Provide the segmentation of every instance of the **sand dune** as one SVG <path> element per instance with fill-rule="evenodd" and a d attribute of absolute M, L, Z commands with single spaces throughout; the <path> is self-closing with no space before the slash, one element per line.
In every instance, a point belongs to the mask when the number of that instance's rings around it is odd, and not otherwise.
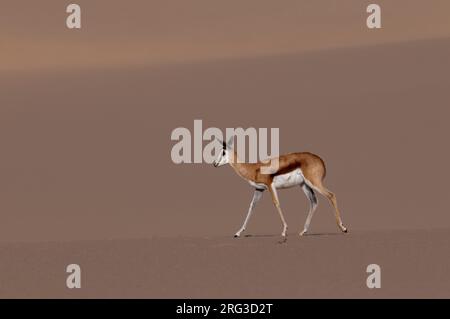
<path fill-rule="evenodd" d="M 449 171 L 445 169 L 450 158 L 447 146 L 449 89 L 450 42 L 446 40 L 429 40 L 407 43 L 266 58 L 229 60 L 158 68 L 45 73 L 0 74 L 0 140 L 2 147 L 1 208 L 0 240 L 65 240 L 145 237 L 155 235 L 208 236 L 232 234 L 241 223 L 251 198 L 252 188 L 226 167 L 217 169 L 205 164 L 176 165 L 172 162 L 170 132 L 177 127 L 193 128 L 193 119 L 202 119 L 205 127 L 280 127 L 281 153 L 309 150 L 321 155 L 327 163 L 326 185 L 337 194 L 344 221 L 353 229 L 368 230 L 437 228 L 450 226 L 446 197 Z M 280 192 L 282 205 L 291 230 L 299 230 L 306 217 L 307 204 L 304 194 L 298 188 Z M 271 202 L 265 194 L 251 222 L 252 230 L 271 233 L 278 231 L 279 220 Z M 313 231 L 326 232 L 335 230 L 331 207 L 320 197 L 320 204 L 312 223 Z"/>
<path fill-rule="evenodd" d="M 383 30 L 372 32 L 365 27 L 367 3 L 357 0 L 333 1 L 255 0 L 215 2 L 204 0 L 179 1 L 169 0 L 135 1 L 131 4 L 123 0 L 111 1 L 96 1 L 80 0 L 76 2 L 82 7 L 82 30 L 70 32 L 65 25 L 65 5 L 57 0 L 44 0 L 38 2 L 10 1 L 2 8 L 7 13 L 0 23 L 1 52 L 0 70 L 43 70 L 143 66 L 211 60 L 221 58 L 267 56 L 283 53 L 300 53 L 308 51 L 445 37 L 450 36 L 450 23 L 448 17 L 450 6 L 447 0 L 399 0 L 395 1 L 381 0 L 376 2 L 382 6 Z"/>
<path fill-rule="evenodd" d="M 71 32 L 65 28 L 65 7 L 58 0 L 48 0 L 24 5 L 22 1 L 6 1 L 0 25 L 0 297 L 14 297 L 449 297 L 448 255 L 450 220 L 448 212 L 449 137 L 450 2 L 446 0 L 377 1 L 383 8 L 383 29 L 372 32 L 365 27 L 365 3 L 357 0 L 339 1 L 256 0 L 211 2 L 206 0 L 180 1 L 173 0 L 135 1 L 76 1 L 83 7 L 83 30 Z M 322 197 L 310 229 L 317 236 L 295 237 L 306 219 L 307 201 L 299 188 L 280 192 L 281 203 L 291 232 L 287 245 L 276 244 L 281 230 L 279 218 L 267 194 L 257 207 L 247 231 L 263 235 L 233 241 L 230 237 L 242 223 L 253 189 L 227 168 L 216 169 L 209 165 L 177 165 L 172 162 L 170 133 L 177 127 L 192 128 L 194 119 L 202 119 L 205 127 L 280 128 L 280 152 L 312 151 L 325 159 L 327 166 L 326 186 L 336 193 L 349 236 L 337 234 L 331 207 Z M 65 265 L 78 262 L 83 268 L 83 287 L 79 292 L 65 289 Z M 365 267 L 372 262 L 382 265 L 383 281 L 381 290 L 367 290 Z"/>

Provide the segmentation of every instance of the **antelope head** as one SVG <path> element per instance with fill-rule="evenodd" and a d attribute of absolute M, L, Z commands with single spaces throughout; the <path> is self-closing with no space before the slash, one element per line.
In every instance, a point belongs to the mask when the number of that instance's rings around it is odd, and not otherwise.
<path fill-rule="evenodd" d="M 223 165 L 228 164 L 232 161 L 232 154 L 234 137 L 233 136 L 227 141 L 229 142 L 223 142 L 225 141 L 217 140 L 222 144 L 222 148 L 218 156 L 214 162 L 213 163 L 214 167 L 218 167 Z"/>

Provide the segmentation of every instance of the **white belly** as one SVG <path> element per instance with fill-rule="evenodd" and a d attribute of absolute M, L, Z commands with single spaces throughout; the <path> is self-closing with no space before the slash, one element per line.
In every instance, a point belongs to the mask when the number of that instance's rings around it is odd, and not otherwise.
<path fill-rule="evenodd" d="M 248 181 L 250 184 L 251 185 L 256 188 L 259 189 L 265 189 L 268 187 L 264 184 L 259 184 L 252 181 Z"/>
<path fill-rule="evenodd" d="M 275 176 L 273 180 L 273 185 L 277 188 L 287 188 L 303 184 L 304 182 L 304 177 L 302 172 L 301 169 L 297 169 L 282 175 Z"/>

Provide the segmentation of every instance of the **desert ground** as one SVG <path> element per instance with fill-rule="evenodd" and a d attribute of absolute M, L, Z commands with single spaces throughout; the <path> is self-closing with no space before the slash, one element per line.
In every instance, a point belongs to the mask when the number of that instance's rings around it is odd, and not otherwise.
<path fill-rule="evenodd" d="M 83 9 L 83 29 L 71 31 L 65 27 L 65 8 L 56 0 L 21 6 L 20 1 L 10 1 L 5 8 L 9 13 L 0 22 L 0 257 L 0 297 L 126 297 L 151 298 L 176 297 L 273 297 L 278 298 L 349 297 L 450 297 L 449 268 L 450 215 L 448 210 L 450 85 L 450 3 L 446 1 L 378 1 L 383 9 L 383 29 L 367 30 L 365 4 L 360 1 L 284 1 L 283 7 L 268 0 L 228 1 L 214 7 L 210 1 L 136 1 L 132 6 L 123 1 L 78 1 Z M 279 195 L 290 233 L 287 242 L 279 245 L 280 221 L 267 193 L 258 205 L 247 229 L 251 237 L 231 238 L 244 220 L 253 190 L 228 167 L 215 168 L 207 164 L 175 164 L 171 158 L 171 132 L 180 126 L 193 130 L 194 119 L 202 119 L 204 128 L 280 128 L 280 153 L 310 151 L 319 154 L 327 164 L 326 186 L 336 194 L 343 220 L 351 232 L 345 235 L 338 233 L 330 205 L 321 197 L 310 228 L 311 236 L 300 238 L 296 235 L 305 221 L 309 203 L 299 188 L 280 191 Z M 65 288 L 66 265 L 77 262 L 82 268 L 82 289 L 72 290 Z M 368 289 L 365 285 L 367 264 L 380 264 L 382 271 L 382 289 Z"/>
<path fill-rule="evenodd" d="M 235 239 L 231 237 L 200 237 L 156 238 L 125 240 L 89 241 L 28 244 L 23 243 L 0 245 L 1 281 L 0 296 L 4 298 L 169 298 L 450 298 L 450 279 L 448 275 L 450 231 L 437 229 L 424 231 L 352 232 L 344 235 L 336 232 L 312 234 L 301 238 L 291 233 L 286 242 L 282 244 L 278 235 L 255 234 L 250 237 Z M 81 289 L 68 289 L 65 284 L 67 275 L 66 267 L 70 262 L 79 264 L 82 272 Z M 374 263 L 381 267 L 381 289 L 369 289 L 366 284 L 366 266 Z"/>

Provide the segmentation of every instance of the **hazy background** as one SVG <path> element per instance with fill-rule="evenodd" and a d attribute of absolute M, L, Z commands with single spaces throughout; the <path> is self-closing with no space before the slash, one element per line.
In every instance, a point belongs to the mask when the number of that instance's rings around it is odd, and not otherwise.
<path fill-rule="evenodd" d="M 350 230 L 421 229 L 450 228 L 447 204 L 449 114 L 450 34 L 450 1 L 376 1 L 382 8 L 382 30 L 369 30 L 366 26 L 366 7 L 371 1 L 270 1 L 266 0 L 214 1 L 199 0 L 181 1 L 75 1 L 82 7 L 82 30 L 68 30 L 65 25 L 67 1 L 41 1 L 31 2 L 2 0 L 2 16 L 0 23 L 0 241 L 21 241 L 126 238 L 146 238 L 154 236 L 192 236 L 233 235 L 242 222 L 252 195 L 252 189 L 227 167 L 216 169 L 208 165 L 174 165 L 170 159 L 172 129 L 182 126 L 193 130 L 193 119 L 202 119 L 205 127 L 280 127 L 281 153 L 308 150 L 320 155 L 326 160 L 328 171 L 326 185 L 336 193 L 344 222 Z M 307 201 L 300 189 L 280 191 L 281 204 L 292 232 L 298 232 L 306 217 Z M 249 224 L 250 233 L 275 234 L 282 232 L 279 218 L 266 193 Z M 311 227 L 312 232 L 337 232 L 330 206 L 322 198 Z"/>
<path fill-rule="evenodd" d="M 73 2 L 57 0 L 28 1 L 2 0 L 2 18 L 0 22 L 1 52 L 0 70 L 55 70 L 80 68 L 87 69 L 106 67 L 120 68 L 200 61 L 233 57 L 234 58 L 277 55 L 276 54 L 361 46 L 391 42 L 404 42 L 427 38 L 446 37 L 450 35 L 449 2 L 445 0 L 424 1 L 420 0 L 376 1 L 382 8 L 382 30 L 375 31 L 367 29 L 365 22 L 367 17 L 366 7 L 374 1 L 344 0 L 299 1 L 295 0 L 236 0 L 222 1 L 194 0 L 185 1 L 171 0 L 140 0 L 126 1 L 120 0 L 74 1 L 82 8 L 82 30 L 76 31 L 67 29 L 65 25 L 67 5 Z"/>

